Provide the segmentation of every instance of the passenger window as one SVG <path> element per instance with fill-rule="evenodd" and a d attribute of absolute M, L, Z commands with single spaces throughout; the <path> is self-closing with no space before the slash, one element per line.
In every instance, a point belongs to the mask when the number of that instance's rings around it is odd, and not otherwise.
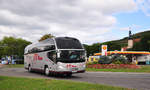
<path fill-rule="evenodd" d="M 56 62 L 56 58 L 57 56 L 56 51 L 50 51 L 52 52 L 48 52 L 47 55 L 48 58 L 53 61 Z"/>
<path fill-rule="evenodd" d="M 48 45 L 50 46 L 45 46 L 44 50 L 47 50 L 45 51 L 50 50 L 55 50 L 55 46 L 53 45 Z"/>

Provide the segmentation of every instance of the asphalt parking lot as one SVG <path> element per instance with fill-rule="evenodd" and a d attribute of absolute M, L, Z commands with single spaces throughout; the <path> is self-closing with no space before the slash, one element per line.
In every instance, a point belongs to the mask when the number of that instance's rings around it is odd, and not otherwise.
<path fill-rule="evenodd" d="M 7 76 L 25 77 L 34 78 L 40 78 L 57 79 L 70 80 L 86 82 L 93 83 L 103 84 L 115 86 L 119 86 L 129 88 L 134 88 L 138 90 L 150 90 L 150 74 L 148 73 L 132 73 L 116 72 L 89 72 L 78 74 L 73 74 L 73 76 L 71 77 L 56 77 L 50 76 L 48 77 L 42 74 L 38 73 L 30 73 L 26 70 L 23 68 L 1 68 L 0 71 L 0 75 Z"/>

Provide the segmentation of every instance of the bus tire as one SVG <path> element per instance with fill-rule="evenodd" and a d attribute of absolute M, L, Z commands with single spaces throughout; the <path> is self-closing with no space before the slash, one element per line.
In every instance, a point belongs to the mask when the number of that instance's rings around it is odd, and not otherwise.
<path fill-rule="evenodd" d="M 71 74 L 66 74 L 67 77 L 71 77 L 73 75 Z"/>
<path fill-rule="evenodd" d="M 28 70 L 30 72 L 32 72 L 32 69 L 30 64 L 29 63 Z"/>
<path fill-rule="evenodd" d="M 49 74 L 49 68 L 46 66 L 44 71 L 46 76 L 49 76 L 50 72 Z"/>

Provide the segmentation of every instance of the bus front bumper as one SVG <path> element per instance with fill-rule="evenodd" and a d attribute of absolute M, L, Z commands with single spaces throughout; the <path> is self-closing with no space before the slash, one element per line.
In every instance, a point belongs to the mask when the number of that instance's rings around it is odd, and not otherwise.
<path fill-rule="evenodd" d="M 63 74 L 67 74 L 80 73 L 84 73 L 85 71 L 86 70 L 81 70 L 79 71 L 75 71 L 77 72 L 71 71 L 49 71 L 50 73 L 54 73 Z"/>

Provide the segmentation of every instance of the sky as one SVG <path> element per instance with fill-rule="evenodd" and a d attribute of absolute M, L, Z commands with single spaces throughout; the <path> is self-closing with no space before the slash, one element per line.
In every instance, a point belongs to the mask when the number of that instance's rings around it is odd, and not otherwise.
<path fill-rule="evenodd" d="M 57 37 L 67 36 L 72 37 L 78 38 L 82 43 L 86 44 L 101 43 L 107 41 L 115 40 L 123 38 L 128 36 L 129 26 L 131 29 L 133 34 L 136 33 L 148 30 L 150 30 L 150 0 L 0 0 L 0 39 L 3 39 L 4 36 L 12 36 L 18 38 L 22 38 L 29 41 L 33 42 L 37 42 L 40 38 L 41 37 L 46 34 L 51 34 Z"/>

